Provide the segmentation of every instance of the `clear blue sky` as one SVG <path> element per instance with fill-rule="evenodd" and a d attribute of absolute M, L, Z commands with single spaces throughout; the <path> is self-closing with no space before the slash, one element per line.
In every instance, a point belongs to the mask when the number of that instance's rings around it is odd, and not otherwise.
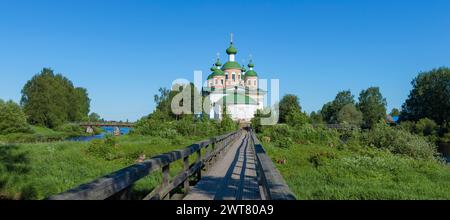
<path fill-rule="evenodd" d="M 229 43 L 229 32 L 235 32 L 235 44 L 238 50 L 237 59 L 241 63 L 252 52 L 256 70 L 262 78 L 280 78 L 281 94 L 293 93 L 299 96 L 303 109 L 308 112 L 320 109 L 325 102 L 332 100 L 338 91 L 348 89 L 357 97 L 360 91 L 370 86 L 379 86 L 388 103 L 388 108 L 401 107 L 411 88 L 410 82 L 419 72 L 441 66 L 450 66 L 450 1 L 377 0 L 305 1 L 139 1 L 91 1 L 79 0 L 53 1 L 43 0 L 37 1 L 1 0 L 0 8 L 0 98 L 19 101 L 21 88 L 30 78 L 44 67 L 50 67 L 71 79 L 75 85 L 87 88 L 92 100 L 90 109 L 107 119 L 122 120 L 134 120 L 154 110 L 153 96 L 160 87 L 168 87 L 175 78 L 185 78 L 192 80 L 194 70 L 202 70 L 207 74 L 217 52 L 221 53 L 222 60 L 226 59 L 225 50 Z"/>

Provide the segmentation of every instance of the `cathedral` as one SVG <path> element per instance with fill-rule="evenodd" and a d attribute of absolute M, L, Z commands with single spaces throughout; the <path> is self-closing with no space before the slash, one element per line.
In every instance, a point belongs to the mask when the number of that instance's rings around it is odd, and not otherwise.
<path fill-rule="evenodd" d="M 234 46 L 232 36 L 231 38 L 230 45 L 226 50 L 229 60 L 222 65 L 218 57 L 217 60 L 213 65 L 211 69 L 211 73 L 207 78 L 206 87 L 203 88 L 203 94 L 208 97 L 211 105 L 209 116 L 213 119 L 220 120 L 224 112 L 229 115 L 234 121 L 245 122 L 249 122 L 254 116 L 257 110 L 264 108 L 264 99 L 266 92 L 259 88 L 258 79 L 258 75 L 254 69 L 254 64 L 251 59 L 247 65 L 248 69 L 243 65 L 240 65 L 236 60 L 237 49 Z"/>

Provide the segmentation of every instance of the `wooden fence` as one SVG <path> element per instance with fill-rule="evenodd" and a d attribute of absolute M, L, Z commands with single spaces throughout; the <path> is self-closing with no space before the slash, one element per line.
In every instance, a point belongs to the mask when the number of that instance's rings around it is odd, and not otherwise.
<path fill-rule="evenodd" d="M 263 190 L 262 195 L 266 200 L 294 200 L 296 199 L 294 195 L 291 191 L 283 178 L 264 149 L 262 145 L 258 139 L 253 131 L 251 131 L 251 135 L 254 146 L 256 157 L 257 166 L 256 167 L 259 184 Z"/>
<path fill-rule="evenodd" d="M 86 184 L 81 185 L 75 188 L 63 193 L 49 197 L 48 200 L 92 200 L 115 199 L 131 199 L 131 190 L 135 182 L 156 171 L 162 170 L 162 183 L 158 186 L 149 194 L 143 199 L 170 199 L 172 192 L 176 189 L 183 188 L 184 193 L 188 192 L 190 187 L 189 182 L 189 178 L 194 175 L 201 179 L 201 169 L 212 163 L 216 158 L 220 156 L 227 146 L 237 139 L 237 136 L 241 134 L 242 130 L 215 137 L 194 144 L 184 149 L 174 151 L 160 155 L 154 157 L 141 163 L 135 164 L 117 171 Z M 177 175 L 171 179 L 169 173 L 171 163 L 183 159 L 184 169 Z M 197 154 L 196 160 L 191 165 L 189 162 L 189 156 Z M 205 149 L 205 155 L 202 155 L 202 149 Z"/>

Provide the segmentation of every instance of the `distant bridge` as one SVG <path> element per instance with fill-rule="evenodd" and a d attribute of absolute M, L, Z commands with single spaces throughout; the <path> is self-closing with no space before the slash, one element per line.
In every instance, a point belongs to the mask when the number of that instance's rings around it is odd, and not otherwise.
<path fill-rule="evenodd" d="M 76 124 L 80 125 L 78 126 L 87 127 L 134 127 L 134 123 L 124 122 L 81 122 Z"/>
<path fill-rule="evenodd" d="M 131 199 L 133 185 L 139 180 L 157 171 L 162 171 L 162 181 L 154 190 L 144 197 L 144 200 L 177 199 L 192 200 L 291 200 L 295 197 L 274 165 L 254 133 L 251 129 L 242 129 L 225 135 L 213 137 L 194 144 L 184 149 L 174 151 L 160 155 L 122 169 L 90 182 L 60 194 L 49 197 L 50 200 L 91 200 L 114 199 Z M 181 159 L 183 163 L 183 168 L 175 177 L 170 176 L 171 164 Z M 189 181 L 193 179 L 197 181 Z"/>

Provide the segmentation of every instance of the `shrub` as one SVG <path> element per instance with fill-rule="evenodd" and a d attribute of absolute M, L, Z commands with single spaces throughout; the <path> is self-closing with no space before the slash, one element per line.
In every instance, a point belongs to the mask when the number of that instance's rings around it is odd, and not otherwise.
<path fill-rule="evenodd" d="M 29 125 L 27 123 L 26 116 L 20 107 L 20 106 L 13 102 L 12 101 L 4 102 L 0 99 L 0 135 L 2 134 L 19 133 L 31 133 L 31 129 Z"/>
<path fill-rule="evenodd" d="M 276 125 L 272 126 L 268 126 L 266 130 L 265 128 L 263 132 L 264 136 L 265 136 L 269 137 L 271 141 L 276 142 L 279 140 L 281 140 L 285 137 L 292 137 L 294 133 L 294 131 L 290 126 L 284 125 Z"/>
<path fill-rule="evenodd" d="M 171 122 L 158 120 L 151 118 L 146 118 L 138 121 L 135 126 L 131 133 L 132 134 L 144 135 L 155 136 L 166 138 L 170 138 L 179 134 Z"/>
<path fill-rule="evenodd" d="M 307 123 L 308 123 L 309 119 L 307 115 L 304 113 L 299 111 L 293 110 L 292 110 L 287 114 L 285 119 L 287 124 L 293 127 L 296 127 L 301 126 Z"/>
<path fill-rule="evenodd" d="M 412 134 L 402 129 L 397 129 L 390 127 L 383 122 L 380 122 L 374 126 L 371 130 L 365 133 L 363 137 L 365 144 L 382 149 L 387 149 L 392 152 L 398 154 L 406 155 L 414 158 L 427 159 L 433 159 L 436 155 L 436 146 L 430 143 L 424 138 L 420 136 Z"/>
<path fill-rule="evenodd" d="M 98 157 L 107 160 L 113 160 L 118 158 L 119 157 L 116 146 L 116 141 L 115 137 L 109 135 L 102 140 L 100 139 L 96 139 L 91 141 L 87 149 L 87 153 L 88 153 L 96 157 Z"/>
<path fill-rule="evenodd" d="M 415 125 L 415 133 L 420 134 L 426 136 L 432 135 L 436 135 L 438 127 L 438 126 L 433 120 L 426 118 L 421 118 Z"/>
<path fill-rule="evenodd" d="M 335 145 L 339 142 L 339 133 L 335 130 L 329 129 L 323 126 L 313 126 L 310 124 L 306 124 L 296 129 L 293 133 L 294 141 L 298 143 L 305 143 L 309 144 L 310 143 L 325 144 L 334 146 Z"/>
<path fill-rule="evenodd" d="M 86 134 L 83 128 L 75 124 L 63 124 L 63 125 L 56 127 L 55 130 L 58 131 L 63 132 L 68 134 L 68 136 L 81 136 Z"/>
<path fill-rule="evenodd" d="M 293 139 L 290 137 L 282 136 L 284 137 L 279 137 L 274 143 L 275 146 L 281 148 L 289 148 L 295 143 L 291 140 Z"/>

